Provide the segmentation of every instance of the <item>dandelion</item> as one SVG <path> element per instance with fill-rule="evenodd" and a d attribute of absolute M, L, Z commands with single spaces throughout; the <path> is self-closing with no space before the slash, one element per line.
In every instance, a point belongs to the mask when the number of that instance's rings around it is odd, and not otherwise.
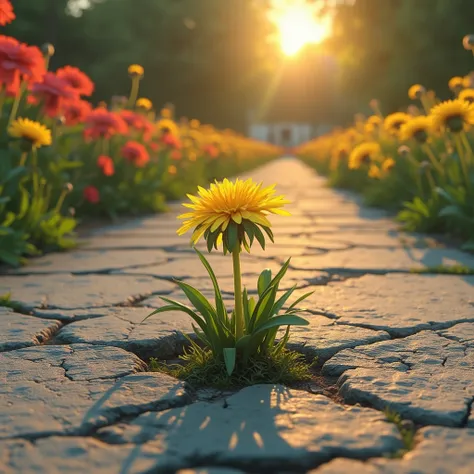
<path fill-rule="evenodd" d="M 176 175 L 177 173 L 177 167 L 174 165 L 170 165 L 168 168 L 168 173 L 171 175 Z"/>
<path fill-rule="evenodd" d="M 474 103 L 474 89 L 468 88 L 466 88 L 460 92 L 458 98 L 471 104 Z"/>
<path fill-rule="evenodd" d="M 163 136 L 167 135 L 168 134 L 175 136 L 179 135 L 179 130 L 177 124 L 172 119 L 168 119 L 164 118 L 157 122 L 157 128 Z"/>
<path fill-rule="evenodd" d="M 135 64 L 133 64 L 128 67 L 128 74 L 133 78 L 138 77 L 141 79 L 144 75 L 144 69 L 141 65 Z"/>
<path fill-rule="evenodd" d="M 453 92 L 458 93 L 461 91 L 464 86 L 464 78 L 457 76 L 455 76 L 450 79 L 448 83 L 448 86 Z"/>
<path fill-rule="evenodd" d="M 387 158 L 383 161 L 382 166 L 382 171 L 386 173 L 389 172 L 395 168 L 396 162 L 393 158 Z"/>
<path fill-rule="evenodd" d="M 433 128 L 433 120 L 431 116 L 425 116 L 421 115 L 421 116 L 414 117 L 404 124 L 402 126 L 400 130 L 400 138 L 402 141 L 406 141 L 414 139 L 420 143 L 424 143 L 428 140 L 429 135 Z"/>
<path fill-rule="evenodd" d="M 166 108 L 161 109 L 160 114 L 160 116 L 164 119 L 172 119 L 173 115 L 171 109 L 164 107 Z"/>
<path fill-rule="evenodd" d="M 128 103 L 129 108 L 132 108 L 136 101 L 138 96 L 139 88 L 139 84 L 144 75 L 144 69 L 142 66 L 135 64 L 129 66 L 128 73 L 131 79 L 131 88 Z"/>
<path fill-rule="evenodd" d="M 420 100 L 426 92 L 426 90 L 423 86 L 419 84 L 415 84 L 409 88 L 408 95 L 411 100 Z"/>
<path fill-rule="evenodd" d="M 151 100 L 147 98 L 139 98 L 138 100 L 137 98 L 136 104 L 137 108 L 139 108 L 148 111 L 152 109 L 153 105 Z"/>
<path fill-rule="evenodd" d="M 346 142 L 342 142 L 337 144 L 335 148 L 333 149 L 331 154 L 330 169 L 335 171 L 339 165 L 340 161 L 348 158 L 350 154 L 352 148 L 350 144 Z"/>
<path fill-rule="evenodd" d="M 198 129 L 200 126 L 201 125 L 199 120 L 195 119 L 192 119 L 189 123 L 190 128 L 193 129 Z"/>
<path fill-rule="evenodd" d="M 447 129 L 454 133 L 458 133 L 467 128 L 474 122 L 474 106 L 465 101 L 458 99 L 443 102 L 432 109 L 431 114 L 433 121 L 433 125 L 435 129 Z"/>
<path fill-rule="evenodd" d="M 0 26 L 4 26 L 7 24 L 11 23 L 16 17 L 15 12 L 14 14 L 13 8 L 9 0 L 0 0 Z"/>
<path fill-rule="evenodd" d="M 371 164 L 369 169 L 368 174 L 369 177 L 373 179 L 380 179 L 382 175 L 380 168 L 377 165 L 373 164 Z"/>
<path fill-rule="evenodd" d="M 123 157 L 133 164 L 138 167 L 144 167 L 148 163 L 150 158 L 148 152 L 145 147 L 141 143 L 134 141 L 128 141 L 123 147 L 121 151 Z"/>
<path fill-rule="evenodd" d="M 365 142 L 355 147 L 352 151 L 349 157 L 349 169 L 358 169 L 361 165 L 366 164 L 370 164 L 374 157 L 381 153 L 381 148 L 379 143 L 375 142 Z"/>
<path fill-rule="evenodd" d="M 69 66 L 65 66 L 65 67 L 58 69 L 56 73 L 57 77 L 63 79 L 78 95 L 83 96 L 91 96 L 94 90 L 94 84 L 90 78 L 83 72 L 78 68 Z"/>
<path fill-rule="evenodd" d="M 384 121 L 384 126 L 386 131 L 391 134 L 395 135 L 399 133 L 401 126 L 411 119 L 410 115 L 403 112 L 397 112 L 387 116 Z"/>
<path fill-rule="evenodd" d="M 19 118 L 14 120 L 8 129 L 8 132 L 11 137 L 22 139 L 27 146 L 28 149 L 36 149 L 45 146 L 51 145 L 52 141 L 51 131 L 47 127 L 40 123 L 26 118 Z"/>

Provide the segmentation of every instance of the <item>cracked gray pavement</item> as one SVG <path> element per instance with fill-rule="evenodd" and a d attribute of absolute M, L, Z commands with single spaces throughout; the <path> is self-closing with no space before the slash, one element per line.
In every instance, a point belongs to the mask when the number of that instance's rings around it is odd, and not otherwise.
<path fill-rule="evenodd" d="M 48 255 L 31 261 L 26 267 L 0 274 L 0 295 L 10 292 L 16 309 L 0 308 L 0 474 L 35 473 L 134 473 L 223 474 L 262 473 L 326 474 L 365 473 L 474 473 L 474 276 L 417 274 L 411 272 L 437 266 L 460 264 L 474 268 L 474 256 L 443 245 L 424 235 L 402 233 L 384 211 L 362 207 L 352 195 L 327 188 L 324 179 L 293 158 L 277 160 L 247 174 L 272 185 L 291 200 L 291 217 L 273 217 L 275 241 L 265 253 L 257 248 L 243 259 L 243 281 L 254 293 L 257 276 L 263 268 L 278 269 L 286 258 L 293 257 L 284 287 L 297 286 L 296 295 L 315 291 L 305 304 L 310 325 L 293 329 L 290 346 L 317 360 L 315 381 L 295 388 L 262 384 L 232 392 L 193 389 L 167 375 L 148 371 L 148 358 L 173 359 L 192 330 L 190 318 L 180 313 L 164 313 L 141 322 L 152 310 L 163 305 L 160 295 L 182 299 L 173 278 L 182 278 L 212 298 L 212 288 L 200 263 L 189 248 L 188 237 L 177 237 L 179 204 L 172 204 L 168 213 L 96 230 L 74 252 Z M 215 253 L 209 257 L 221 283 L 227 308 L 233 307 L 231 261 Z M 400 430 L 385 418 L 387 408 L 415 427 L 415 445 L 405 453 Z"/>

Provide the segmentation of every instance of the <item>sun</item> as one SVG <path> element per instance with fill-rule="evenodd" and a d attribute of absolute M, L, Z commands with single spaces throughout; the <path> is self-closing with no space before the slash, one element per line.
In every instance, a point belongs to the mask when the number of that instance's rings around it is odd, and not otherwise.
<path fill-rule="evenodd" d="M 309 4 L 300 4 L 286 7 L 274 15 L 274 20 L 277 26 L 280 44 L 283 53 L 288 56 L 294 56 L 305 46 L 309 44 L 317 44 L 322 42 L 330 33 L 330 24 L 328 18 L 318 18 Z"/>

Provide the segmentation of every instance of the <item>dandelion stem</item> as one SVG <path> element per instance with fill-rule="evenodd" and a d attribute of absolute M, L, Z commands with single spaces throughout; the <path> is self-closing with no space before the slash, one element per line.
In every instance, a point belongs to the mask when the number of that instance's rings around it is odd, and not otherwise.
<path fill-rule="evenodd" d="M 31 160 L 33 172 L 33 186 L 34 196 L 36 197 L 38 193 L 39 183 L 38 161 L 38 157 L 36 148 L 32 147 L 31 154 L 32 160 Z"/>
<path fill-rule="evenodd" d="M 55 207 L 55 211 L 58 213 L 60 213 L 62 207 L 66 196 L 68 193 L 68 191 L 67 190 L 63 190 L 59 198 Z"/>
<path fill-rule="evenodd" d="M 463 130 L 460 135 L 461 135 L 461 139 L 465 147 L 468 154 L 468 156 L 465 156 L 466 160 L 466 161 L 470 162 L 472 158 L 473 154 L 472 148 L 470 143 L 468 139 L 467 138 L 466 134 Z M 469 160 L 467 159 L 469 156 Z"/>
<path fill-rule="evenodd" d="M 26 89 L 27 83 L 23 80 L 18 91 L 15 97 L 13 105 L 11 111 L 8 124 L 9 125 L 15 120 L 17 115 L 21 99 Z"/>
<path fill-rule="evenodd" d="M 424 149 L 425 153 L 426 153 L 430 160 L 433 166 L 436 170 L 441 176 L 444 176 L 444 170 L 428 144 L 426 143 L 425 142 Z"/>
<path fill-rule="evenodd" d="M 19 163 L 19 166 L 22 167 L 25 165 L 28 156 L 28 152 L 27 151 L 23 151 L 25 152 L 22 152 Z"/>
<path fill-rule="evenodd" d="M 462 140 L 459 134 L 454 134 L 454 140 L 457 152 L 458 153 L 464 179 L 466 183 L 466 189 L 470 189 L 471 185 L 470 180 L 465 154 L 463 150 L 463 147 Z"/>
<path fill-rule="evenodd" d="M 128 103 L 129 108 L 132 108 L 136 102 L 138 95 L 140 78 L 138 77 L 133 77 L 132 80 L 131 90 Z"/>
<path fill-rule="evenodd" d="M 242 297 L 242 283 L 241 274 L 240 251 L 240 246 L 236 245 L 232 252 L 233 262 L 234 289 L 235 303 L 235 310 L 236 332 L 236 340 L 239 340 L 243 336 L 244 330 L 243 304 Z"/>

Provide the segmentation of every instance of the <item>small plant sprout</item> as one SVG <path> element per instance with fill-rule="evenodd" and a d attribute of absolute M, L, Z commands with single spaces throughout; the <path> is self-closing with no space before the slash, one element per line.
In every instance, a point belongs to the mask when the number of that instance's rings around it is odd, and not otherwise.
<path fill-rule="evenodd" d="M 167 311 L 181 311 L 186 313 L 195 321 L 194 332 L 206 351 L 210 351 L 214 360 L 224 363 L 229 377 L 238 368 L 245 370 L 252 358 L 269 356 L 282 353 L 289 338 L 289 328 L 293 325 L 309 325 L 308 321 L 297 315 L 297 305 L 312 293 L 304 294 L 284 310 L 286 304 L 297 287 L 278 295 L 280 282 L 289 268 L 289 259 L 274 277 L 269 269 L 263 270 L 257 281 L 258 298 L 249 297 L 247 289 L 242 287 L 241 262 L 240 255 L 244 248 L 248 253 L 256 240 L 264 250 L 267 236 L 273 242 L 269 214 L 290 215 L 282 207 L 289 202 L 281 196 L 275 196 L 274 186 L 267 187 L 254 183 L 251 179 L 244 181 L 238 179 L 234 182 L 226 180 L 211 184 L 209 190 L 199 187 L 197 196 L 187 195 L 191 202 L 182 204 L 191 211 L 178 217 L 185 221 L 178 231 L 179 236 L 193 229 L 191 242 L 193 247 L 203 236 L 207 244 L 208 251 L 217 250 L 222 246 L 223 253 L 232 255 L 235 304 L 234 310 L 229 315 L 224 303 L 220 288 L 211 266 L 202 253 L 195 249 L 197 255 L 209 274 L 215 292 L 215 305 L 206 299 L 202 293 L 185 282 L 176 281 L 193 306 L 188 306 L 162 296 L 167 305 L 158 309 L 148 316 Z M 278 330 L 286 325 L 286 331 L 279 343 L 275 343 Z M 201 350 L 194 342 L 193 351 Z"/>

